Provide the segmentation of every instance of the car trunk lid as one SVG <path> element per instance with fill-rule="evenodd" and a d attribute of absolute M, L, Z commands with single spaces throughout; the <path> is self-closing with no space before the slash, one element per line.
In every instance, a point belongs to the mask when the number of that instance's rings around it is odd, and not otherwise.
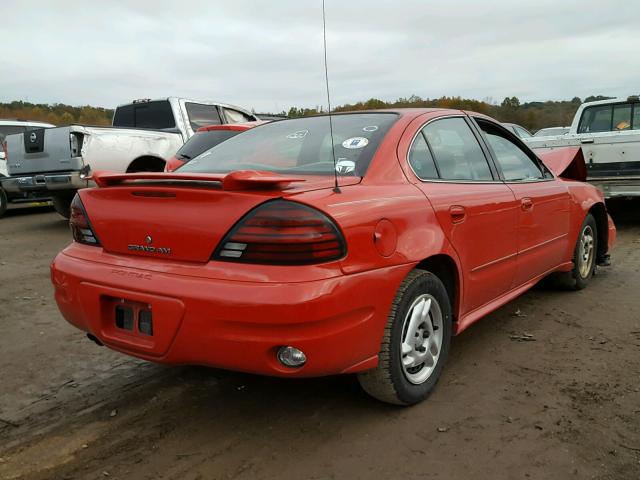
<path fill-rule="evenodd" d="M 239 171 L 226 174 L 147 173 L 123 174 L 95 173 L 93 179 L 100 188 L 81 190 L 80 196 L 96 236 L 106 252 L 193 262 L 207 262 L 224 236 L 245 214 L 265 201 L 313 189 L 330 188 L 333 184 L 331 177 L 289 177 L 268 172 Z M 355 176 L 349 183 L 360 179 Z"/>

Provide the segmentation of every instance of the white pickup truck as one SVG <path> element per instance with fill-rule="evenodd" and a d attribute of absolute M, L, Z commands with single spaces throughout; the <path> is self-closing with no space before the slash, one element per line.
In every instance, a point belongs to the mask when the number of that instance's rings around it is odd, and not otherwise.
<path fill-rule="evenodd" d="M 556 136 L 546 136 L 523 138 L 524 142 L 533 150 L 545 150 L 569 146 L 581 146 L 588 173 L 587 181 L 596 185 L 604 192 L 606 198 L 619 197 L 640 197 L 640 96 L 627 97 L 583 103 L 577 111 L 568 133 Z"/>
<path fill-rule="evenodd" d="M 70 203 L 76 190 L 91 185 L 87 179 L 90 171 L 107 170 L 117 172 L 164 171 L 165 162 L 201 127 L 208 125 L 246 122 L 258 120 L 256 116 L 241 108 L 220 103 L 195 101 L 181 98 L 171 97 L 158 100 L 138 100 L 116 107 L 111 127 L 73 125 L 6 136 L 6 142 L 8 177 L 0 179 L 6 193 L 35 192 L 52 197 L 57 212 L 68 218 Z"/>

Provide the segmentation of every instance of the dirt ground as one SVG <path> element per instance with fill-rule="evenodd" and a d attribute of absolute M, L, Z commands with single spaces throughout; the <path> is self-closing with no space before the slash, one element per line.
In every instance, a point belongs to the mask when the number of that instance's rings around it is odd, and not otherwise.
<path fill-rule="evenodd" d="M 95 345 L 61 318 L 54 303 L 48 273 L 49 262 L 71 239 L 66 223 L 49 209 L 13 210 L 0 221 L 0 479 L 351 479 L 362 478 L 393 479 L 640 479 L 640 203 L 614 204 L 619 236 L 611 268 L 600 269 L 589 288 L 579 292 L 561 292 L 540 286 L 484 319 L 453 340 L 451 357 L 439 386 L 427 402 L 408 409 L 386 406 L 368 398 L 350 376 L 298 381 L 267 378 L 195 367 L 163 367 L 136 360 Z M 520 341 L 511 337 L 527 333 L 535 341 Z"/>

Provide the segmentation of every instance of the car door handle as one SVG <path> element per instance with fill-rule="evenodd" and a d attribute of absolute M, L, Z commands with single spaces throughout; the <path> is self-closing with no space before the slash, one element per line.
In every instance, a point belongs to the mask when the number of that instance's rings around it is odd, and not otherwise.
<path fill-rule="evenodd" d="M 594 143 L 594 139 L 592 138 L 585 138 L 580 140 L 581 143 L 584 144 Z"/>
<path fill-rule="evenodd" d="M 464 221 L 466 216 L 466 212 L 464 207 L 458 205 L 454 205 L 449 208 L 451 218 L 453 223 L 460 223 Z"/>
<path fill-rule="evenodd" d="M 526 197 L 521 200 L 521 207 L 523 211 L 531 211 L 533 208 L 533 203 L 531 198 Z"/>

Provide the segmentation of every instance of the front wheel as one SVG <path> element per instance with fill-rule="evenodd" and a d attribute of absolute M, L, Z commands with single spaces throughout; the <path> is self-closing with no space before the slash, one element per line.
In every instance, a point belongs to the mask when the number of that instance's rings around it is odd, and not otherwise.
<path fill-rule="evenodd" d="M 380 349 L 378 366 L 374 369 L 358 374 L 358 378 L 361 385 L 368 394 L 384 402 L 400 405 L 410 405 L 422 401 L 431 393 L 441 374 L 448 355 L 452 331 L 450 299 L 442 282 L 438 277 L 427 271 L 416 269 L 409 273 L 400 286 L 392 304 Z"/>
<path fill-rule="evenodd" d="M 598 244 L 597 229 L 597 225 L 595 219 L 591 213 L 587 215 L 582 225 L 574 248 L 573 261 L 573 268 L 570 272 L 562 273 L 557 276 L 558 283 L 560 287 L 576 290 L 584 289 L 588 284 L 593 276 L 596 268 L 596 257 Z"/>

